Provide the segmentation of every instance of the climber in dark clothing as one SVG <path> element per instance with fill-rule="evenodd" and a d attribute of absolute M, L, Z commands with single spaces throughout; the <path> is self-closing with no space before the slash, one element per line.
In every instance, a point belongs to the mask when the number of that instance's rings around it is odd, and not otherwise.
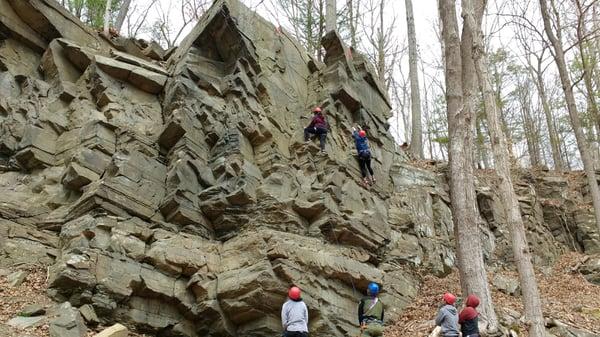
<path fill-rule="evenodd" d="M 379 336 L 383 336 L 383 332 L 384 306 L 377 296 L 379 292 L 379 286 L 377 283 L 371 282 L 368 286 L 367 292 L 368 296 L 363 298 L 359 303 L 358 314 L 359 323 L 361 327 L 361 337 Z"/>
<path fill-rule="evenodd" d="M 326 140 L 328 129 L 328 125 L 320 107 L 316 107 L 312 110 L 314 114 L 310 123 L 308 127 L 304 129 L 304 138 L 305 142 L 308 142 L 311 134 L 318 135 L 320 142 L 320 148 L 322 153 L 325 152 L 325 148 Z"/>
<path fill-rule="evenodd" d="M 478 320 L 478 313 L 476 309 L 480 302 L 479 298 L 476 295 L 472 294 L 467 297 L 466 302 L 466 307 L 460 312 L 459 317 L 459 323 L 461 326 L 462 337 L 479 337 Z"/>
<path fill-rule="evenodd" d="M 365 131 L 361 129 L 359 131 L 354 127 L 351 129 L 353 130 L 352 135 L 355 141 L 358 157 L 359 165 L 364 184 L 366 185 L 371 183 L 375 183 L 374 173 L 371 167 L 371 153 L 369 147 L 368 142 Z M 370 174 L 371 179 L 369 182 L 368 174 Z"/>

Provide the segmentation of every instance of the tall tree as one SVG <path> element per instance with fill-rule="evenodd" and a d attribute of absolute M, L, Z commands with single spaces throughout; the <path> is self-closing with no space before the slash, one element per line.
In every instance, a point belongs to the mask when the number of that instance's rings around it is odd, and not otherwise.
<path fill-rule="evenodd" d="M 328 32 L 334 30 L 336 30 L 337 14 L 336 4 L 336 0 L 327 0 L 326 3 L 326 31 Z"/>
<path fill-rule="evenodd" d="M 527 62 L 530 75 L 533 78 L 544 113 L 547 128 L 550 142 L 553 161 L 555 170 L 562 171 L 564 168 L 562 157 L 562 151 L 560 145 L 560 139 L 557 133 L 550 103 L 546 91 L 546 85 L 544 81 L 544 74 L 543 63 L 544 53 L 547 49 L 544 47 L 540 53 L 541 54 L 535 54 L 526 48 Z M 536 61 L 536 65 L 534 66 L 531 61 L 532 56 Z M 524 44 L 528 44 L 525 41 Z"/>
<path fill-rule="evenodd" d="M 519 275 L 523 296 L 523 301 L 526 317 L 530 323 L 529 336 L 536 337 L 545 337 L 545 328 L 540 299 L 528 243 L 526 238 L 525 229 L 519 206 L 518 198 L 515 192 L 510 169 L 510 159 L 506 137 L 502 129 L 500 118 L 498 113 L 496 96 L 492 87 L 487 68 L 487 62 L 481 27 L 481 21 L 486 4 L 486 0 L 462 0 L 464 24 L 473 34 L 473 58 L 479 84 L 484 97 L 484 109 L 486 113 L 494 157 L 494 162 L 499 181 L 498 193 L 503 203 L 508 225 L 511 233 L 513 252 Z"/>
<path fill-rule="evenodd" d="M 422 128 L 421 103 L 418 74 L 418 61 L 416 35 L 412 4 L 412 0 L 405 0 L 406 13 L 408 37 L 409 57 L 409 72 L 411 87 L 411 104 L 412 122 L 411 143 L 410 150 L 414 157 L 419 158 L 423 158 L 423 145 L 422 136 L 423 132 Z"/>
<path fill-rule="evenodd" d="M 545 31 L 552 45 L 554 51 L 553 55 L 558 68 L 560 78 L 571 122 L 588 182 L 592 199 L 598 230 L 600 230 L 600 191 L 598 187 L 594 164 L 592 160 L 590 146 L 584 134 L 576 103 L 571 80 L 569 76 L 565 59 L 565 53 L 560 39 L 561 29 L 559 22 L 555 20 L 556 31 L 556 35 L 553 29 L 549 10 L 547 0 L 539 0 L 541 13 L 544 24 Z"/>
<path fill-rule="evenodd" d="M 123 0 L 116 19 L 114 26 L 115 30 L 119 33 L 121 32 L 122 27 L 129 12 L 129 9 L 131 4 L 131 0 Z"/>
<path fill-rule="evenodd" d="M 574 0 L 576 9 L 576 14 L 577 18 L 576 23 L 576 42 L 578 46 L 584 84 L 586 91 L 588 111 L 596 126 L 596 130 L 597 134 L 600 134 L 600 114 L 596 99 L 597 94 L 595 91 L 593 84 L 593 76 L 592 53 L 588 39 L 588 33 L 586 27 L 586 18 L 594 2 L 586 6 L 579 0 Z"/>
<path fill-rule="evenodd" d="M 104 35 L 108 38 L 110 37 L 109 32 L 110 26 L 111 8 L 111 4 L 112 0 L 107 0 L 105 7 L 104 22 L 104 26 L 103 31 Z"/>
<path fill-rule="evenodd" d="M 359 21 L 358 19 L 361 15 L 360 10 L 360 6 L 359 1 L 353 0 L 346 0 L 346 6 L 348 14 L 348 27 L 350 35 L 350 46 L 356 48 L 358 44 L 358 25 Z"/>
<path fill-rule="evenodd" d="M 476 293 L 482 300 L 482 321 L 488 331 L 498 331 L 498 320 L 493 308 L 492 300 L 484 264 L 476 205 L 473 170 L 473 109 L 466 107 L 471 98 L 467 97 L 463 103 L 464 83 L 463 79 L 465 75 L 463 70 L 467 69 L 468 86 L 472 87 L 473 77 L 472 60 L 469 52 L 472 48 L 461 48 L 461 39 L 459 35 L 455 0 L 438 0 L 439 10 L 442 23 L 442 36 L 444 44 L 445 73 L 448 126 L 450 144 L 449 148 L 450 168 L 450 188 L 452 211 L 456 241 L 457 254 L 461 285 L 463 294 Z M 463 30 L 462 43 L 472 44 L 472 39 L 468 31 Z M 466 64 L 462 64 L 470 58 L 472 64 Z"/>

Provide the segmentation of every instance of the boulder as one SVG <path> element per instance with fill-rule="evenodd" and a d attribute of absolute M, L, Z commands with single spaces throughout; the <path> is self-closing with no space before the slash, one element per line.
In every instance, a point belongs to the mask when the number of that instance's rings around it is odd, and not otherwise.
<path fill-rule="evenodd" d="M 495 274 L 492 279 L 492 283 L 495 288 L 508 295 L 520 295 L 520 287 L 518 279 L 511 277 L 499 274 Z"/>
<path fill-rule="evenodd" d="M 22 316 L 18 316 L 11 319 L 7 322 L 7 325 L 22 330 L 41 325 L 46 318 L 46 317 L 43 316 L 27 317 Z"/>
<path fill-rule="evenodd" d="M 589 331 L 585 330 L 579 329 L 565 325 L 561 325 L 548 329 L 548 332 L 558 337 L 600 337 L 600 334 L 595 334 Z"/>
<path fill-rule="evenodd" d="M 50 337 L 86 337 L 87 329 L 81 316 L 78 310 L 72 307 L 70 303 L 66 302 L 56 308 L 57 317 L 51 319 L 49 323 L 49 333 Z"/>
<path fill-rule="evenodd" d="M 25 280 L 29 273 L 28 272 L 24 270 L 20 270 L 12 273 L 7 276 L 7 280 L 10 286 L 13 287 L 17 287 L 21 285 Z"/>
<path fill-rule="evenodd" d="M 581 265 L 578 270 L 588 281 L 597 285 L 600 285 L 600 255 L 596 255 L 589 258 Z"/>
<path fill-rule="evenodd" d="M 79 311 L 82 317 L 86 323 L 93 325 L 97 324 L 100 322 L 92 305 L 88 304 L 85 304 L 79 308 Z"/>
<path fill-rule="evenodd" d="M 42 305 L 38 304 L 32 304 L 25 307 L 20 311 L 19 316 L 27 317 L 40 316 L 45 314 L 46 313 L 46 309 Z"/>

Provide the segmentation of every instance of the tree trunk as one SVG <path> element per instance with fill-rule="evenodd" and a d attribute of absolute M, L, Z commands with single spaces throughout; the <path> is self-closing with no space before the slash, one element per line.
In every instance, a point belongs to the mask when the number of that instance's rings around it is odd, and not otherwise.
<path fill-rule="evenodd" d="M 380 0 L 379 12 L 379 17 L 380 23 L 378 33 L 377 41 L 378 69 L 378 73 L 381 83 L 385 83 L 385 74 L 386 70 L 385 57 L 385 39 L 384 28 L 385 30 L 384 23 L 384 14 L 385 0 Z"/>
<path fill-rule="evenodd" d="M 589 43 L 585 43 L 584 38 L 586 34 L 584 13 L 581 5 L 580 0 L 575 1 L 578 10 L 577 17 L 578 17 L 577 24 L 576 35 L 578 43 L 579 53 L 583 74 L 584 83 L 587 93 L 588 110 L 594 120 L 597 133 L 600 134 L 600 114 L 596 100 L 596 94 L 593 87 L 593 78 L 592 80 L 593 69 L 590 63 L 590 58 L 586 46 Z"/>
<path fill-rule="evenodd" d="M 357 45 L 357 38 L 356 33 L 357 25 L 355 21 L 355 15 L 357 18 L 358 14 L 354 12 L 354 1 L 352 0 L 347 0 L 347 7 L 349 12 L 348 16 L 350 36 L 351 43 L 351 47 L 356 47 Z"/>
<path fill-rule="evenodd" d="M 448 125 L 450 144 L 449 148 L 450 170 L 450 188 L 452 211 L 456 241 L 457 256 L 460 275 L 461 286 L 463 294 L 475 294 L 481 298 L 481 322 L 486 325 L 488 331 L 497 331 L 498 321 L 493 308 L 492 300 L 484 264 L 476 206 L 473 171 L 473 136 L 472 121 L 474 117 L 472 109 L 463 108 L 463 67 L 461 57 L 461 43 L 458 33 L 458 25 L 456 15 L 456 5 L 455 0 L 439 0 L 439 10 L 442 23 L 442 33 L 444 45 L 445 72 Z M 470 36 L 463 35 L 463 41 L 471 42 Z M 472 79 L 472 71 L 468 74 Z M 468 55 L 463 55 L 464 60 Z M 467 101 L 473 100 L 469 97 Z"/>
<path fill-rule="evenodd" d="M 325 25 L 324 4 L 324 0 L 317 0 L 319 1 L 318 5 L 319 15 L 319 38 L 323 37 L 325 32 Z M 318 42 L 316 45 L 317 53 L 317 57 L 320 62 L 323 60 L 323 49 Z"/>
<path fill-rule="evenodd" d="M 546 33 L 552 45 L 555 52 L 553 55 L 558 68 L 563 90 L 564 91 L 567 107 L 585 171 L 590 189 L 598 230 L 600 231 L 600 190 L 599 190 L 593 162 L 591 158 L 590 147 L 583 133 L 583 132 L 570 78 L 568 72 L 563 48 L 561 43 L 554 34 L 550 20 L 547 2 L 546 0 L 540 0 L 540 7 Z M 561 29 L 561 27 L 556 28 Z"/>
<path fill-rule="evenodd" d="M 116 22 L 115 23 L 115 27 L 114 27 L 118 34 L 119 33 L 120 33 L 124 22 L 129 11 L 131 0 L 123 0 L 121 7 L 117 16 Z"/>
<path fill-rule="evenodd" d="M 531 114 L 531 104 L 528 83 L 524 83 L 519 83 L 517 88 L 519 101 L 521 108 L 521 113 L 523 121 L 523 124 L 530 162 L 531 167 L 541 167 L 541 161 L 540 148 L 538 143 L 539 135 Z"/>
<path fill-rule="evenodd" d="M 518 269 L 526 317 L 530 323 L 529 336 L 534 337 L 545 337 L 545 328 L 538 288 L 526 238 L 524 224 L 522 219 L 518 200 L 511 177 L 510 164 L 510 159 L 506 137 L 502 129 L 495 94 L 491 84 L 486 66 L 487 64 L 481 28 L 481 21 L 483 10 L 478 7 L 485 7 L 485 0 L 463 0 L 463 16 L 465 20 L 464 24 L 473 34 L 473 56 L 479 85 L 484 97 L 484 108 L 487 118 L 495 164 L 496 171 L 499 177 L 499 185 L 498 192 L 500 199 L 504 201 L 506 217 L 511 233 L 514 258 Z M 477 9 L 473 6 L 475 1 Z"/>
<path fill-rule="evenodd" d="M 552 151 L 552 156 L 555 170 L 563 171 L 564 167 L 562 157 L 562 153 L 560 145 L 560 139 L 554 125 L 552 113 L 546 92 L 543 76 L 541 69 L 541 59 L 535 72 L 535 82 L 541 102 L 544 113 Z"/>
<path fill-rule="evenodd" d="M 106 5 L 104 19 L 104 33 L 105 37 L 110 38 L 109 32 L 110 24 L 111 4 L 112 1 L 111 0 L 107 0 Z"/>
<path fill-rule="evenodd" d="M 412 128 L 410 150 L 414 157 L 419 159 L 423 158 L 423 145 L 422 136 L 423 132 L 422 127 L 421 103 L 418 74 L 418 61 L 416 35 L 413 13 L 412 0 L 405 0 L 408 36 L 409 58 L 409 74 L 411 86 L 411 100 Z"/>
<path fill-rule="evenodd" d="M 314 18 L 313 20 L 313 0 L 307 0 L 307 7 L 305 31 L 307 41 L 308 51 L 311 55 L 314 55 L 315 46 L 318 46 L 315 48 L 319 48 L 320 42 L 314 41 L 313 32 Z"/>
<path fill-rule="evenodd" d="M 336 30 L 336 20 L 337 16 L 336 9 L 336 1 L 334 0 L 327 0 L 326 3 L 326 31 L 328 32 L 334 30 Z"/>

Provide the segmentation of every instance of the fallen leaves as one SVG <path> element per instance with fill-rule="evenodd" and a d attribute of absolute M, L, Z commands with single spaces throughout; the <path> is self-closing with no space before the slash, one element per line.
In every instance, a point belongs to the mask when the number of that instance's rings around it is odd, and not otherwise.
<path fill-rule="evenodd" d="M 0 294 L 0 302 L 3 304 L 0 307 L 0 322 L 4 323 L 15 316 L 22 311 L 24 307 L 30 304 L 50 305 L 52 302 L 46 295 L 47 284 L 46 281 L 46 269 L 41 267 L 35 267 L 23 268 L 23 270 L 27 270 L 28 274 L 24 282 L 20 285 L 16 287 L 10 287 L 5 276 L 0 276 L 0 289 L 4 289 Z M 25 332 L 34 336 L 41 337 L 49 336 L 47 323 L 43 325 L 25 330 Z"/>
<path fill-rule="evenodd" d="M 553 318 L 578 328 L 586 329 L 595 333 L 600 333 L 600 287 L 587 282 L 581 274 L 574 272 L 575 268 L 587 256 L 577 253 L 567 253 L 560 258 L 547 274 L 537 273 L 538 286 L 541 294 L 544 314 L 545 318 Z M 434 326 L 433 322 L 442 296 L 446 290 L 460 295 L 460 286 L 456 269 L 452 274 L 442 279 L 428 275 L 424 277 L 420 293 L 415 300 L 402 314 L 397 321 L 386 329 L 386 337 L 415 336 L 428 336 Z M 500 308 L 505 308 L 523 314 L 523 308 L 520 297 L 510 296 L 493 289 L 493 300 L 498 315 L 502 314 Z M 499 271 L 499 273 L 509 277 L 518 278 L 517 272 L 511 271 Z M 525 327 L 521 324 L 519 328 L 521 336 L 527 336 Z M 490 273 L 488 279 L 492 278 Z"/>

